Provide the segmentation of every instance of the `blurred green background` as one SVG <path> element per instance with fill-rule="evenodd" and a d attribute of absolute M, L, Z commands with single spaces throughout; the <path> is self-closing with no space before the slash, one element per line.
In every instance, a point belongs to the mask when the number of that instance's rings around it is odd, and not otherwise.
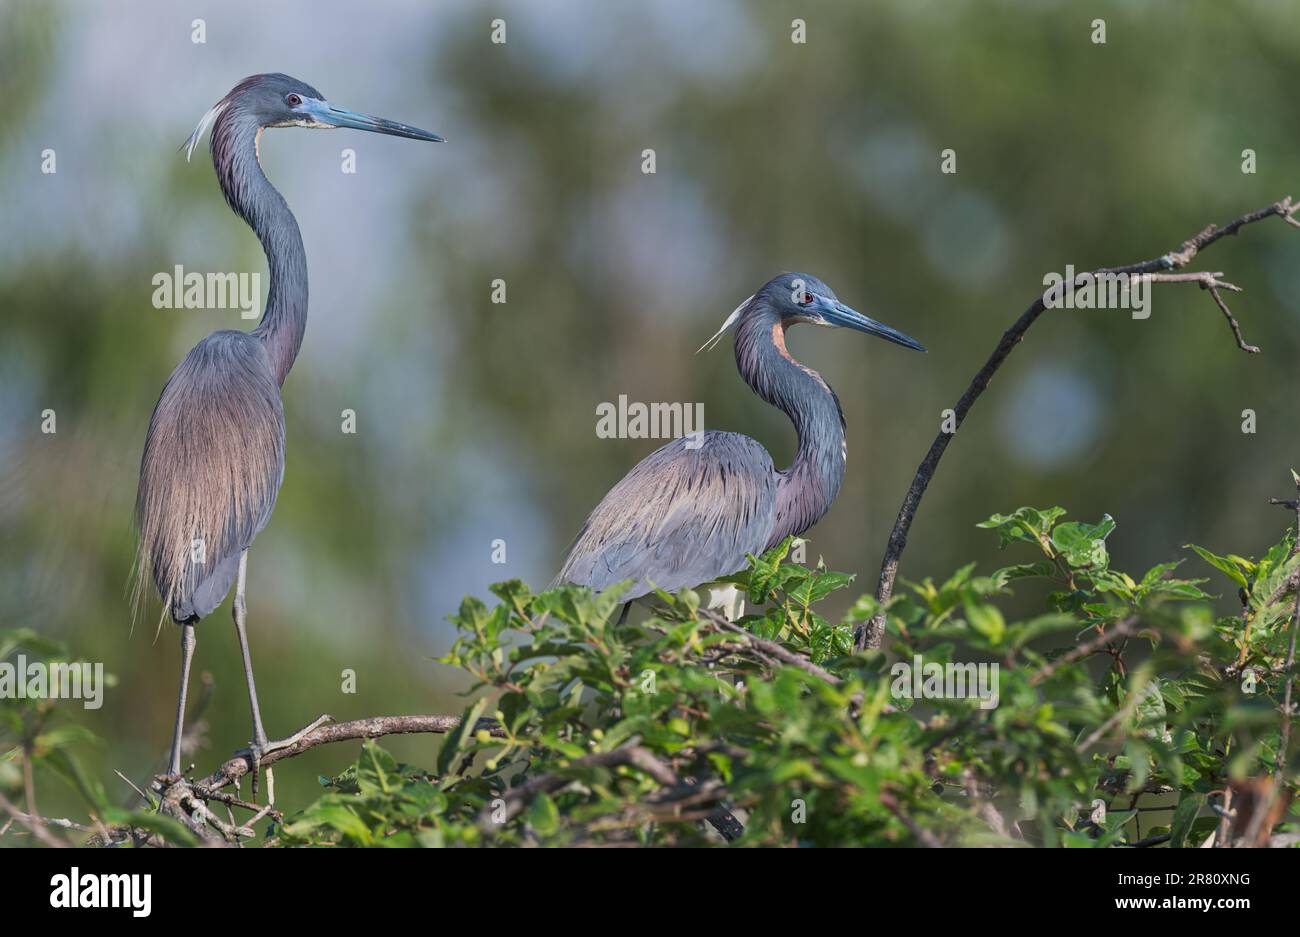
<path fill-rule="evenodd" d="M 195 342 L 213 329 L 249 327 L 235 311 L 155 310 L 151 277 L 165 270 L 264 271 L 259 245 L 218 194 L 205 141 L 189 164 L 176 149 L 205 110 L 246 74 L 280 70 L 309 82 L 336 103 L 430 128 L 451 140 L 437 147 L 363 134 L 275 131 L 262 140 L 263 165 L 299 217 L 311 269 L 311 316 L 303 351 L 284 389 L 290 452 L 275 516 L 250 553 L 250 633 L 268 731 L 281 736 L 313 717 L 459 711 L 458 685 L 433 661 L 451 641 L 444 617 L 465 594 L 514 576 L 544 587 L 589 509 L 658 441 L 598 439 L 594 408 L 607 400 L 704 402 L 706 425 L 752 434 L 786 465 L 795 445 L 789 424 L 741 384 L 727 343 L 708 355 L 692 354 L 736 304 L 777 271 L 804 270 L 825 279 L 846 302 L 925 341 L 925 358 L 857 335 L 798 329 L 790 347 L 839 392 L 849 426 L 848 479 L 830 515 L 812 531 L 812 556 L 849 572 L 870 592 L 897 505 L 940 421 L 1004 330 L 1040 290 L 1044 272 L 1139 261 L 1174 248 L 1202 227 L 1300 192 L 1295 170 L 1300 27 L 1293 3 L 799 2 L 189 3 L 5 3 L 0 6 L 0 578 L 0 622 L 56 636 L 121 679 L 86 723 L 108 743 L 90 757 L 93 770 L 142 778 L 163 763 L 173 712 L 178 653 L 172 625 L 155 640 L 156 604 L 133 630 L 126 596 L 137 466 L 149 413 L 169 372 Z M 1180 555 L 1187 540 L 1245 554 L 1273 542 L 1288 519 L 1265 499 L 1286 493 L 1296 452 L 1297 232 L 1273 219 L 1213 248 L 1200 263 L 1248 290 L 1231 301 L 1259 357 L 1240 353 L 1208 296 L 1191 286 L 1159 287 L 1146 322 L 1117 311 L 1048 312 L 997 378 L 948 452 L 913 529 L 903 576 L 940 575 L 971 559 L 988 571 L 1004 561 L 976 521 L 1022 504 L 1062 503 L 1078 519 L 1115 516 L 1114 564 L 1137 570 Z M 196 669 L 213 677 L 207 749 L 196 760 L 207 769 L 247 739 L 248 710 L 227 605 L 200 626 Z M 296 761 L 277 779 L 281 805 L 293 807 L 356 753 L 341 744 Z M 436 738 L 393 740 L 399 758 L 430 764 Z M 72 795 L 45 781 L 40 806 L 55 814 Z M 957 174 L 939 173 L 942 149 L 957 151 Z M 807 44 L 789 41 L 794 17 L 807 20 Z M 507 43 L 488 41 L 493 18 L 507 21 Z M 340 432 L 341 410 L 356 410 L 358 433 Z M 657 174 L 641 173 L 642 149 L 656 149 Z M 57 434 L 40 433 L 43 409 L 57 411 Z M 340 172 L 342 149 L 357 151 L 357 173 Z M 1257 411 L 1258 433 L 1240 432 L 1244 408 Z M 40 173 L 44 149 L 57 151 L 57 174 Z M 495 278 L 507 281 L 508 303 L 490 303 Z M 1092 43 L 1092 19 L 1106 19 L 1107 43 Z M 340 692 L 344 668 L 357 672 L 357 693 Z M 1258 172 L 1240 171 L 1245 148 L 1257 151 Z M 206 43 L 191 42 L 193 19 L 205 19 Z M 507 563 L 491 562 L 496 539 L 505 541 Z"/>

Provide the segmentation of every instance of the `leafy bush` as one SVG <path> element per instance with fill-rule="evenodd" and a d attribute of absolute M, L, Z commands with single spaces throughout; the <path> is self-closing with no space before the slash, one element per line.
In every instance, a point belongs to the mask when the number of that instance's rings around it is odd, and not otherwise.
<path fill-rule="evenodd" d="M 497 584 L 495 608 L 467 598 L 454 618 L 461 635 L 442 663 L 473 675 L 475 699 L 430 772 L 399 765 L 378 745 L 367 741 L 354 768 L 323 783 L 329 792 L 278 830 L 279 842 L 384 845 L 635 843 L 659 845 L 721 844 L 734 835 L 744 845 L 851 845 L 1020 843 L 1047 846 L 1108 846 L 1137 840 L 1199 846 L 1222 822 L 1211 808 L 1246 778 L 1267 778 L 1275 769 L 1291 605 L 1284 586 L 1297 567 L 1291 532 L 1258 561 L 1191 548 L 1242 590 L 1243 616 L 1216 619 L 1201 579 L 1176 578 L 1177 562 L 1158 565 L 1136 578 L 1111 568 L 1105 543 L 1116 523 L 1061 522 L 1064 510 L 1024 508 L 982 523 L 1025 560 L 981 577 L 968 565 L 940 584 L 926 578 L 889 603 L 888 645 L 899 665 L 882 652 L 852 655 L 852 629 L 878 611 L 872 597 L 859 598 L 843 621 L 833 624 L 815 611 L 817 603 L 853 577 L 787 562 L 788 541 L 732 579 L 762 609 L 733 624 L 701 607 L 698 594 L 659 595 L 660 605 L 646 620 L 620 624 L 617 590 L 598 596 L 570 586 L 535 595 L 520 581 Z M 975 660 L 998 665 L 995 705 L 907 692 L 906 667 L 920 657 L 924 667 Z M 1049 584 L 1044 615 L 1008 622 L 997 600 L 1035 579 Z M 1294 813 L 1276 832 L 1297 829 Z"/>
<path fill-rule="evenodd" d="M 460 635 L 441 663 L 472 676 L 471 702 L 428 769 L 401 765 L 374 740 L 363 743 L 357 763 L 335 778 L 322 778 L 323 796 L 287 819 L 273 814 L 265 842 L 288 845 L 413 846 L 626 843 L 653 845 L 894 845 L 1017 844 L 1043 846 L 1200 845 L 1213 833 L 1219 841 L 1297 839 L 1294 762 L 1278 786 L 1281 713 L 1299 562 L 1292 531 L 1257 560 L 1189 547 L 1238 589 L 1242 614 L 1217 619 L 1202 579 L 1178 578 L 1179 562 L 1162 563 L 1136 578 L 1112 568 L 1106 543 L 1116 524 L 1062 521 L 1064 510 L 1023 508 L 982 522 L 1019 561 L 982 577 L 971 563 L 940 583 L 925 578 L 888 602 L 887 650 L 853 654 L 853 630 L 880 610 L 871 596 L 859 598 L 841 622 L 830 622 L 816 610 L 827 594 L 850 585 L 852 576 L 790 562 L 788 540 L 730 580 L 747 594 L 752 612 L 734 623 L 703 607 L 696 592 L 662 595 L 644 620 L 621 622 L 618 589 L 599 595 L 571 586 L 536 594 L 518 580 L 494 586 L 495 606 L 468 597 L 453 618 Z M 22 793 L 24 766 L 60 775 L 83 794 L 102 844 L 105 824 L 134 831 L 134 841 L 196 843 L 193 832 L 161 813 L 113 807 L 71 752 L 92 740 L 53 703 L 5 700 L 0 705 L 0 732 L 13 743 L 0 761 L 0 790 Z M 1013 588 L 1041 591 L 1044 613 L 1011 622 L 1002 607 Z M 4 658 L 21 646 L 52 659 L 67 659 L 63 649 L 26 632 L 3 635 Z"/>

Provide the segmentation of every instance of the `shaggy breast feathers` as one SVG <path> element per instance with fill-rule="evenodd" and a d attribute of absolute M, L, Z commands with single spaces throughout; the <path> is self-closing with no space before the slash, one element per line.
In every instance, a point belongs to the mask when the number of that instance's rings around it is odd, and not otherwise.
<path fill-rule="evenodd" d="M 136 511 L 140 534 L 137 562 L 138 590 L 150 575 L 173 619 L 179 622 L 205 617 L 223 601 L 235 578 L 239 558 L 269 518 L 283 476 L 284 460 L 284 420 L 278 385 L 263 343 L 251 334 L 234 331 L 215 332 L 194 347 L 169 378 L 151 418 L 143 456 Z"/>

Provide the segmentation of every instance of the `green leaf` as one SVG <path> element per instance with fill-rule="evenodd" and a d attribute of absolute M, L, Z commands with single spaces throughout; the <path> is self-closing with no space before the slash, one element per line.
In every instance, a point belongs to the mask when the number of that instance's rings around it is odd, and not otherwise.
<path fill-rule="evenodd" d="M 201 844 L 196 835 L 174 818 L 157 812 L 140 810 L 130 811 L 114 807 L 104 811 L 100 817 L 106 824 L 143 829 L 162 837 L 166 842 L 185 847 L 196 847 Z"/>
<path fill-rule="evenodd" d="M 371 794 L 375 793 L 388 794 L 401 785 L 396 761 L 390 754 L 370 738 L 363 742 L 361 753 L 358 760 L 356 777 L 358 789 L 362 794 Z"/>
<path fill-rule="evenodd" d="M 797 588 L 790 592 L 790 596 L 793 600 L 806 607 L 810 606 L 823 599 L 832 592 L 845 587 L 853 582 L 855 575 L 830 571 L 811 575 L 804 579 Z"/>
<path fill-rule="evenodd" d="M 967 602 L 965 608 L 966 617 L 973 629 L 985 637 L 994 645 L 1001 644 L 1006 634 L 1006 622 L 1001 612 L 995 606 L 978 604 Z"/>
<path fill-rule="evenodd" d="M 1000 546 L 1005 548 L 1009 543 L 1020 540 L 1036 543 L 1046 551 L 1050 542 L 1048 535 L 1056 521 L 1067 512 L 1062 508 L 1037 509 L 1028 507 L 1021 507 L 1010 515 L 994 514 L 987 520 L 976 524 L 978 528 L 998 530 L 1000 538 Z"/>
<path fill-rule="evenodd" d="M 284 828 L 286 834 L 291 837 L 304 837 L 323 827 L 335 831 L 359 845 L 367 846 L 373 844 L 375 838 L 367 825 L 350 805 L 329 799 L 339 795 L 329 795 L 297 816 L 292 822 L 287 822 Z"/>
<path fill-rule="evenodd" d="M 460 724 L 447 735 L 439 751 L 437 762 L 438 774 L 443 775 L 450 771 L 454 759 L 464 746 L 467 740 L 473 738 L 473 733 L 489 702 L 488 697 L 483 696 L 465 710 Z"/>
<path fill-rule="evenodd" d="M 1169 843 L 1169 848 L 1183 848 L 1186 844 L 1188 836 L 1197 817 L 1198 813 L 1203 807 L 1205 799 L 1203 795 L 1185 794 L 1179 801 L 1172 818 L 1171 827 L 1171 837 Z"/>
<path fill-rule="evenodd" d="M 996 584 L 1000 588 L 1013 581 L 1029 578 L 1050 578 L 1056 575 L 1057 569 L 1050 561 L 1044 560 L 1030 564 L 1021 564 L 1005 567 L 994 572 L 991 577 Z"/>
<path fill-rule="evenodd" d="M 1195 553 L 1212 566 L 1228 575 L 1235 582 L 1244 589 L 1248 586 L 1248 575 L 1253 575 L 1255 568 L 1254 564 L 1239 557 L 1220 556 L 1204 548 L 1194 544 L 1186 544 L 1185 547 L 1192 549 Z"/>
<path fill-rule="evenodd" d="M 534 832 L 541 836 L 552 836 L 558 831 L 560 824 L 560 817 L 558 809 L 553 799 L 543 791 L 536 796 L 528 813 L 528 822 Z"/>
<path fill-rule="evenodd" d="M 769 593 L 779 588 L 793 576 L 807 572 L 803 568 L 782 563 L 796 538 L 790 535 L 775 547 L 758 556 L 748 555 L 752 568 L 748 593 L 749 602 L 760 603 L 767 601 Z"/>
<path fill-rule="evenodd" d="M 1104 569 L 1108 564 L 1108 555 L 1104 541 L 1115 528 L 1115 521 L 1108 515 L 1104 515 L 1101 521 L 1096 524 L 1070 522 L 1059 525 L 1052 531 L 1051 538 L 1053 545 L 1071 567 Z"/>

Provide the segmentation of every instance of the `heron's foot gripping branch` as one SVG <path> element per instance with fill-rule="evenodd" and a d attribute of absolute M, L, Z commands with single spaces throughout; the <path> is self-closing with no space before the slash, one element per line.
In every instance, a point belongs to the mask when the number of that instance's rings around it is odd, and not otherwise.
<path fill-rule="evenodd" d="M 279 820 L 283 817 L 273 806 L 274 796 L 269 767 L 282 760 L 295 757 L 320 745 L 352 740 L 372 739 L 395 734 L 429 733 L 444 734 L 459 728 L 460 717 L 444 715 L 420 715 L 371 717 L 339 723 L 327 715 L 323 715 L 287 739 L 263 744 L 256 755 L 251 749 L 243 749 L 202 780 L 179 775 L 163 774 L 155 777 L 149 788 L 156 797 L 159 812 L 178 821 L 195 836 L 212 845 L 233 844 L 254 835 L 253 826 L 267 816 Z M 268 768 L 268 803 L 263 805 L 244 800 L 222 789 L 232 785 L 238 793 L 241 778 L 260 769 Z M 499 737 L 503 731 L 493 721 L 479 720 L 476 729 Z M 163 839 L 143 831 L 133 831 L 139 841 L 154 845 L 162 844 Z M 247 810 L 252 816 L 242 823 L 235 822 L 234 809 Z M 226 819 L 222 820 L 209 807 L 214 801 L 225 807 Z"/>
<path fill-rule="evenodd" d="M 257 797 L 259 786 L 259 777 L 263 761 L 272 753 L 289 749 L 296 745 L 318 728 L 334 721 L 332 715 L 322 714 L 302 729 L 287 738 L 273 741 L 262 740 L 253 742 L 250 746 L 239 753 L 247 760 L 252 778 L 254 801 Z M 272 770 L 268 767 L 266 772 L 267 778 L 267 804 L 274 804 L 274 780 Z"/>
<path fill-rule="evenodd" d="M 220 791 L 215 791 L 177 775 L 160 775 L 154 779 L 152 788 L 159 798 L 159 812 L 176 820 L 197 837 L 212 844 L 237 844 L 240 840 L 256 836 L 254 826 L 262 819 L 269 816 L 279 821 L 283 817 L 269 804 L 261 806 Z M 226 814 L 225 820 L 215 814 L 209 806 L 210 801 L 224 805 Z M 250 811 L 251 817 L 242 823 L 236 821 L 234 814 L 236 808 Z M 150 836 L 145 842 L 154 843 L 154 839 Z"/>

